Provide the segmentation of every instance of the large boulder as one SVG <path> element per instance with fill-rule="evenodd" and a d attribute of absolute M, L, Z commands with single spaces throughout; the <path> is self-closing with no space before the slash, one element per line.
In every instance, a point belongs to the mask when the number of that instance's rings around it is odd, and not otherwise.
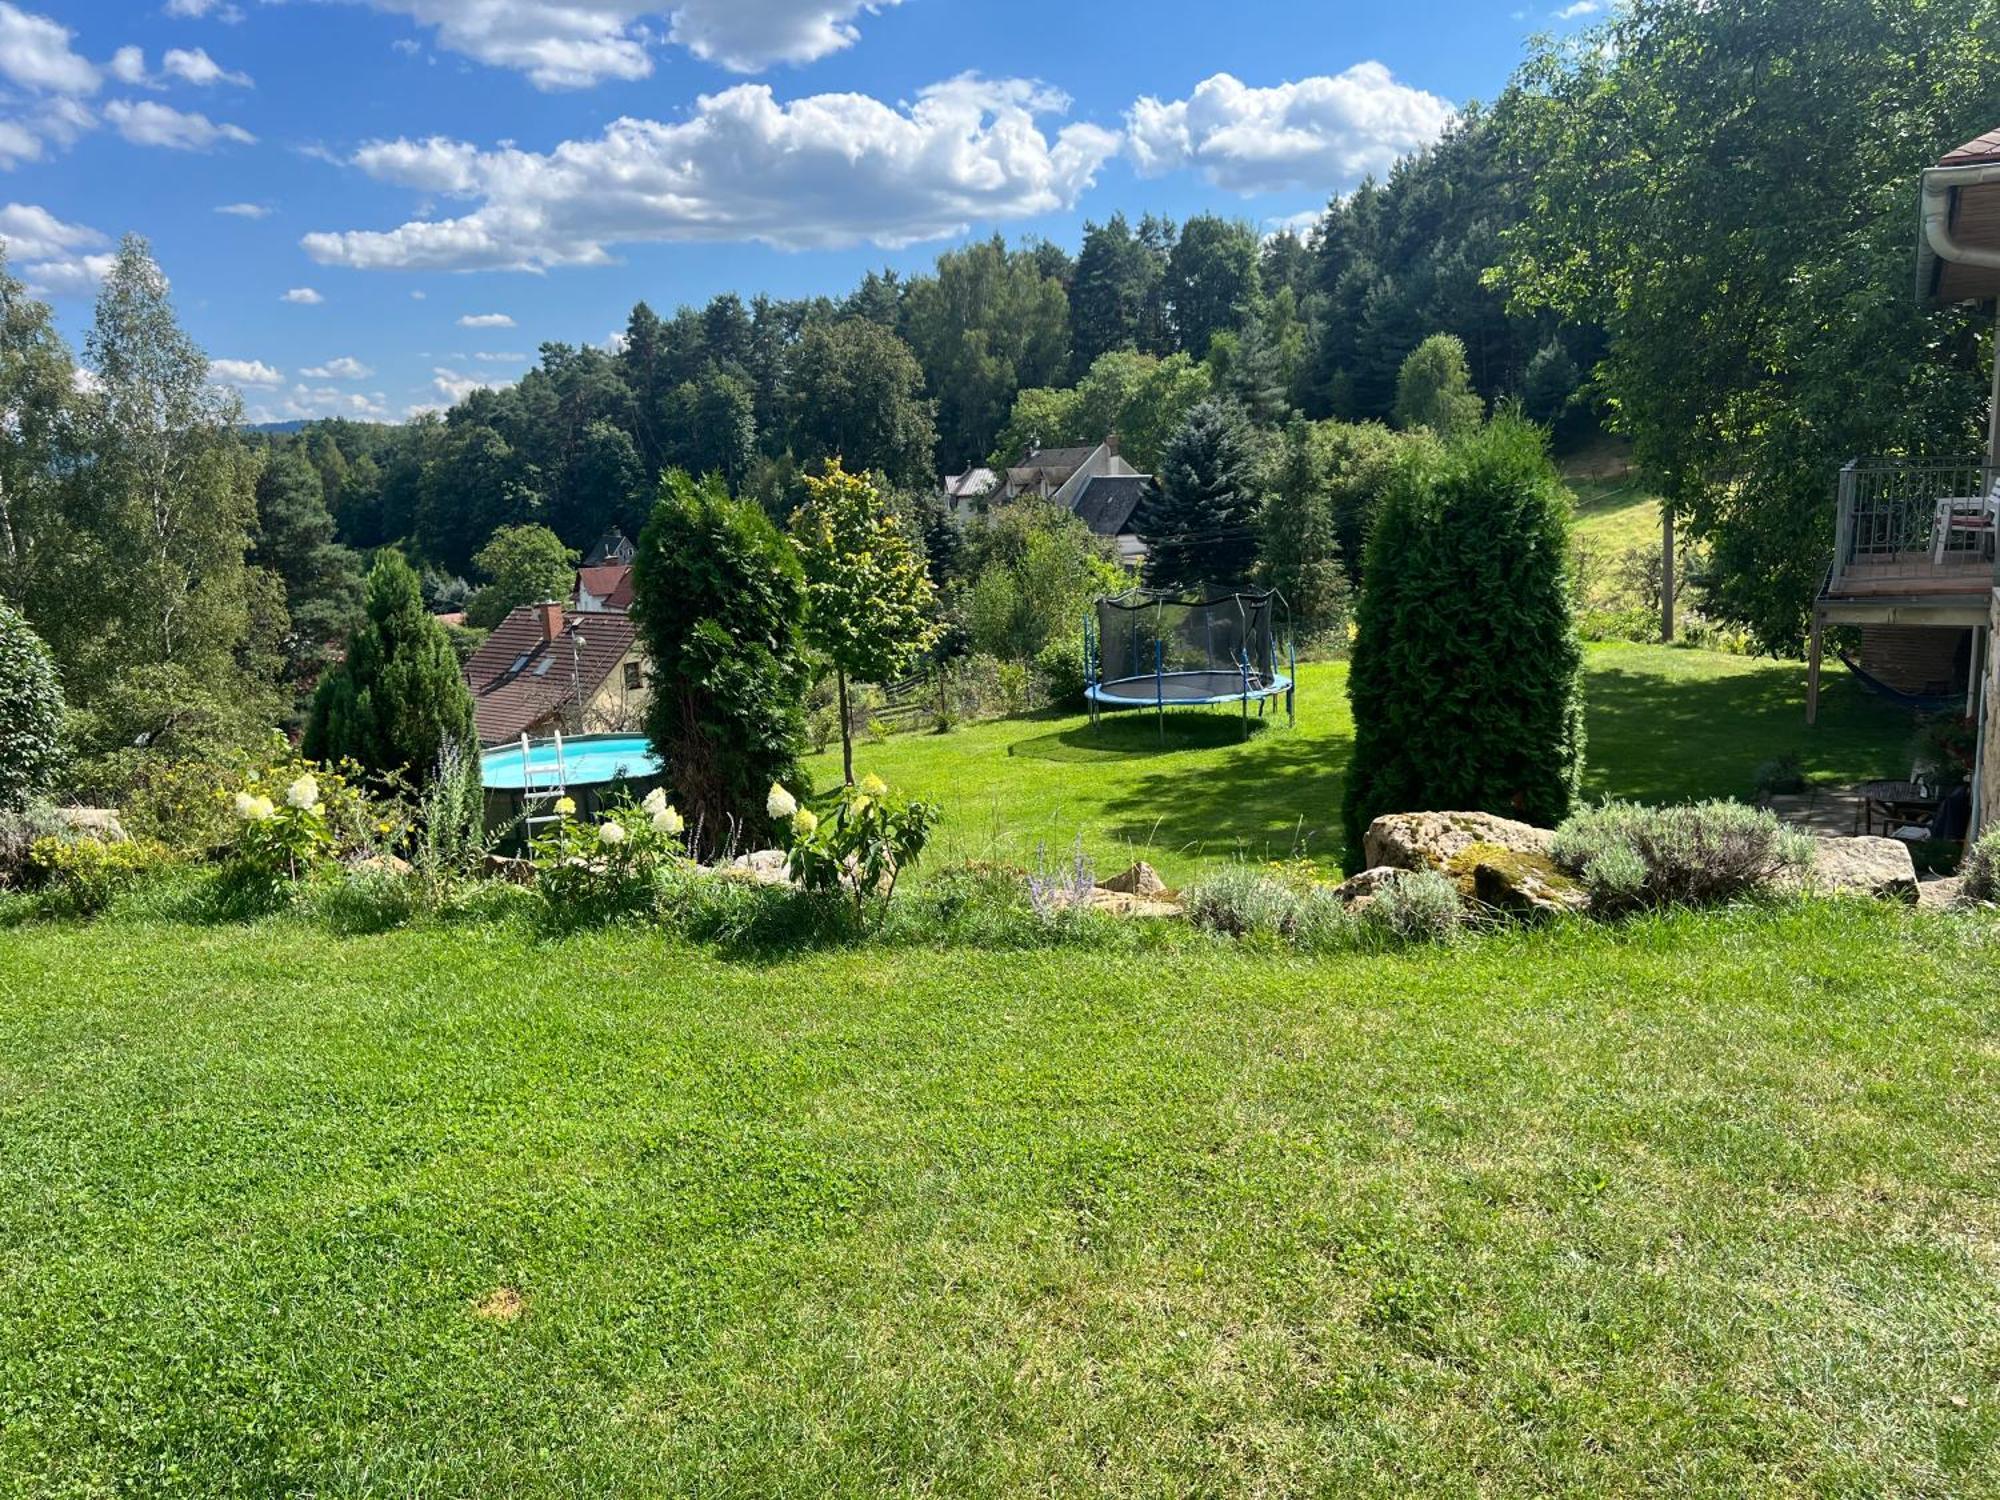
<path fill-rule="evenodd" d="M 1555 865 L 1546 854 L 1510 850 L 1491 845 L 1472 845 L 1455 857 L 1450 867 L 1462 893 L 1479 906 L 1511 916 L 1533 920 L 1587 912 L 1590 904 L 1588 893 Z"/>
<path fill-rule="evenodd" d="M 117 809 L 76 806 L 57 808 L 57 817 L 69 833 L 76 838 L 92 840 L 102 843 L 117 843 L 126 841 L 127 836 Z"/>
<path fill-rule="evenodd" d="M 1808 879 L 1812 888 L 1822 892 L 1857 894 L 1914 904 L 1919 900 L 1919 883 L 1910 849 L 1902 840 L 1878 837 L 1824 838 L 1817 841 L 1814 869 Z"/>
<path fill-rule="evenodd" d="M 760 885 L 775 886 L 789 884 L 788 855 L 784 850 L 766 849 L 738 856 L 729 867 L 740 878 L 744 878 Z"/>
<path fill-rule="evenodd" d="M 1551 831 L 1483 812 L 1420 812 L 1382 815 L 1373 821 L 1363 837 L 1366 868 L 1390 867 L 1411 870 L 1447 870 L 1454 859 L 1476 844 L 1522 854 L 1547 855 L 1552 841 Z"/>
<path fill-rule="evenodd" d="M 1963 878 L 1958 876 L 1945 876 L 1923 881 L 1920 885 L 1918 896 L 1918 905 L 1927 909 L 1945 910 L 1955 908 L 1963 902 Z"/>

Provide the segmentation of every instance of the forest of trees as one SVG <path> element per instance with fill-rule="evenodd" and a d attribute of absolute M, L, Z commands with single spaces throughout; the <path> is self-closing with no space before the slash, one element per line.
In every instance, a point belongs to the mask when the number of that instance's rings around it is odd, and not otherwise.
<path fill-rule="evenodd" d="M 366 566 L 393 547 L 419 572 L 428 607 L 460 607 L 483 585 L 482 619 L 613 526 L 638 537 L 669 470 L 713 476 L 784 525 L 832 460 L 880 479 L 952 611 L 946 645 L 978 633 L 1046 651 L 1026 601 L 1104 581 L 1095 558 L 1059 517 L 993 522 L 961 534 L 931 501 L 939 476 L 1109 434 L 1164 490 L 1141 522 L 1177 582 L 1220 566 L 1297 591 L 1315 628 L 1335 627 L 1357 580 L 1370 514 L 1398 452 L 1509 406 L 1571 443 L 1606 427 L 1623 436 L 1705 556 L 1705 606 L 1775 652 L 1794 648 L 1831 533 L 1833 469 L 1850 454 L 1976 451 L 1991 330 L 1969 310 L 1923 310 L 1910 294 L 1911 184 L 1922 165 L 2000 119 L 2000 42 L 1991 0 L 1835 0 L 1810 8 L 1764 0 L 1637 0 L 1583 39 L 1539 47 L 1491 107 L 1470 107 L 1439 142 L 1333 202 L 1307 232 L 1269 235 L 1229 218 L 1110 215 L 1087 225 L 1076 248 L 992 238 L 945 251 L 926 275 L 869 274 L 845 296 L 787 300 L 729 294 L 666 313 L 640 300 L 613 348 L 548 341 L 526 376 L 399 427 L 321 420 L 292 435 L 245 434 L 236 397 L 211 383 L 142 241 L 127 241 L 107 279 L 79 367 L 42 305 L 0 271 L 0 593 L 46 639 L 62 673 L 81 761 L 107 787 L 159 748 L 222 741 L 298 719 L 333 645 L 361 620 Z"/>

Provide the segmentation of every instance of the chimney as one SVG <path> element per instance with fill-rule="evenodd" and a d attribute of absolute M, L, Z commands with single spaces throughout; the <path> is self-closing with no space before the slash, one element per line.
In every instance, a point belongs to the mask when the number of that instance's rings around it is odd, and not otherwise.
<path fill-rule="evenodd" d="M 562 633 L 564 622 L 564 607 L 559 601 L 540 601 L 533 606 L 539 616 L 544 640 L 548 642 L 554 642 Z"/>

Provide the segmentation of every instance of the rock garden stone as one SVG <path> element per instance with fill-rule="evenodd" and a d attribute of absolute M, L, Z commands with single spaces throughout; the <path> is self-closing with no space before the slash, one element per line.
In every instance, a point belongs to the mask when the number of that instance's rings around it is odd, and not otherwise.
<path fill-rule="evenodd" d="M 102 843 L 124 842 L 127 838 L 118 810 L 109 808 L 81 807 L 64 807 L 57 810 L 57 818 L 72 835 Z"/>
<path fill-rule="evenodd" d="M 1485 845 L 1519 853 L 1545 855 L 1551 846 L 1551 831 L 1483 812 L 1419 812 L 1385 815 L 1374 820 L 1364 835 L 1364 852 L 1367 868 L 1390 867 L 1408 870 L 1445 870 L 1452 860 L 1472 845 Z"/>
<path fill-rule="evenodd" d="M 1919 900 L 1919 883 L 1909 846 L 1901 840 L 1881 837 L 1823 838 L 1817 844 L 1814 869 L 1809 879 L 1813 888 L 1824 892 L 1857 894 L 1914 904 Z"/>
<path fill-rule="evenodd" d="M 766 849 L 737 856 L 729 868 L 761 885 L 782 885 L 790 883 L 787 854 L 784 850 Z"/>
<path fill-rule="evenodd" d="M 1141 861 L 1119 874 L 1098 883 L 1098 889 L 1105 892 L 1134 895 L 1141 897 L 1157 897 L 1168 890 L 1166 883 L 1149 863 Z"/>

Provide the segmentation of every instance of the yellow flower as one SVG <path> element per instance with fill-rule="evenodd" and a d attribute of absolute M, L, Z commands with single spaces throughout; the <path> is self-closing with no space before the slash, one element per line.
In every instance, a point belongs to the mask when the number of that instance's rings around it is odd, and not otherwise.
<path fill-rule="evenodd" d="M 773 783 L 767 798 L 767 814 L 775 822 L 790 818 L 799 808 L 794 796 L 780 785 Z"/>
<path fill-rule="evenodd" d="M 878 798 L 885 796 L 889 789 L 886 783 L 877 775 L 869 774 L 860 781 L 860 789 L 870 796 Z"/>
<path fill-rule="evenodd" d="M 865 813 L 873 803 L 873 799 L 865 794 L 855 798 L 851 805 L 851 812 L 857 817 Z"/>
<path fill-rule="evenodd" d="M 573 816 L 577 810 L 577 806 L 573 798 L 565 796 L 555 801 L 554 810 L 557 815 L 564 817 Z"/>
<path fill-rule="evenodd" d="M 817 831 L 819 821 L 814 813 L 808 808 L 799 808 L 794 814 L 791 821 L 795 833 L 802 838 L 809 838 Z"/>

